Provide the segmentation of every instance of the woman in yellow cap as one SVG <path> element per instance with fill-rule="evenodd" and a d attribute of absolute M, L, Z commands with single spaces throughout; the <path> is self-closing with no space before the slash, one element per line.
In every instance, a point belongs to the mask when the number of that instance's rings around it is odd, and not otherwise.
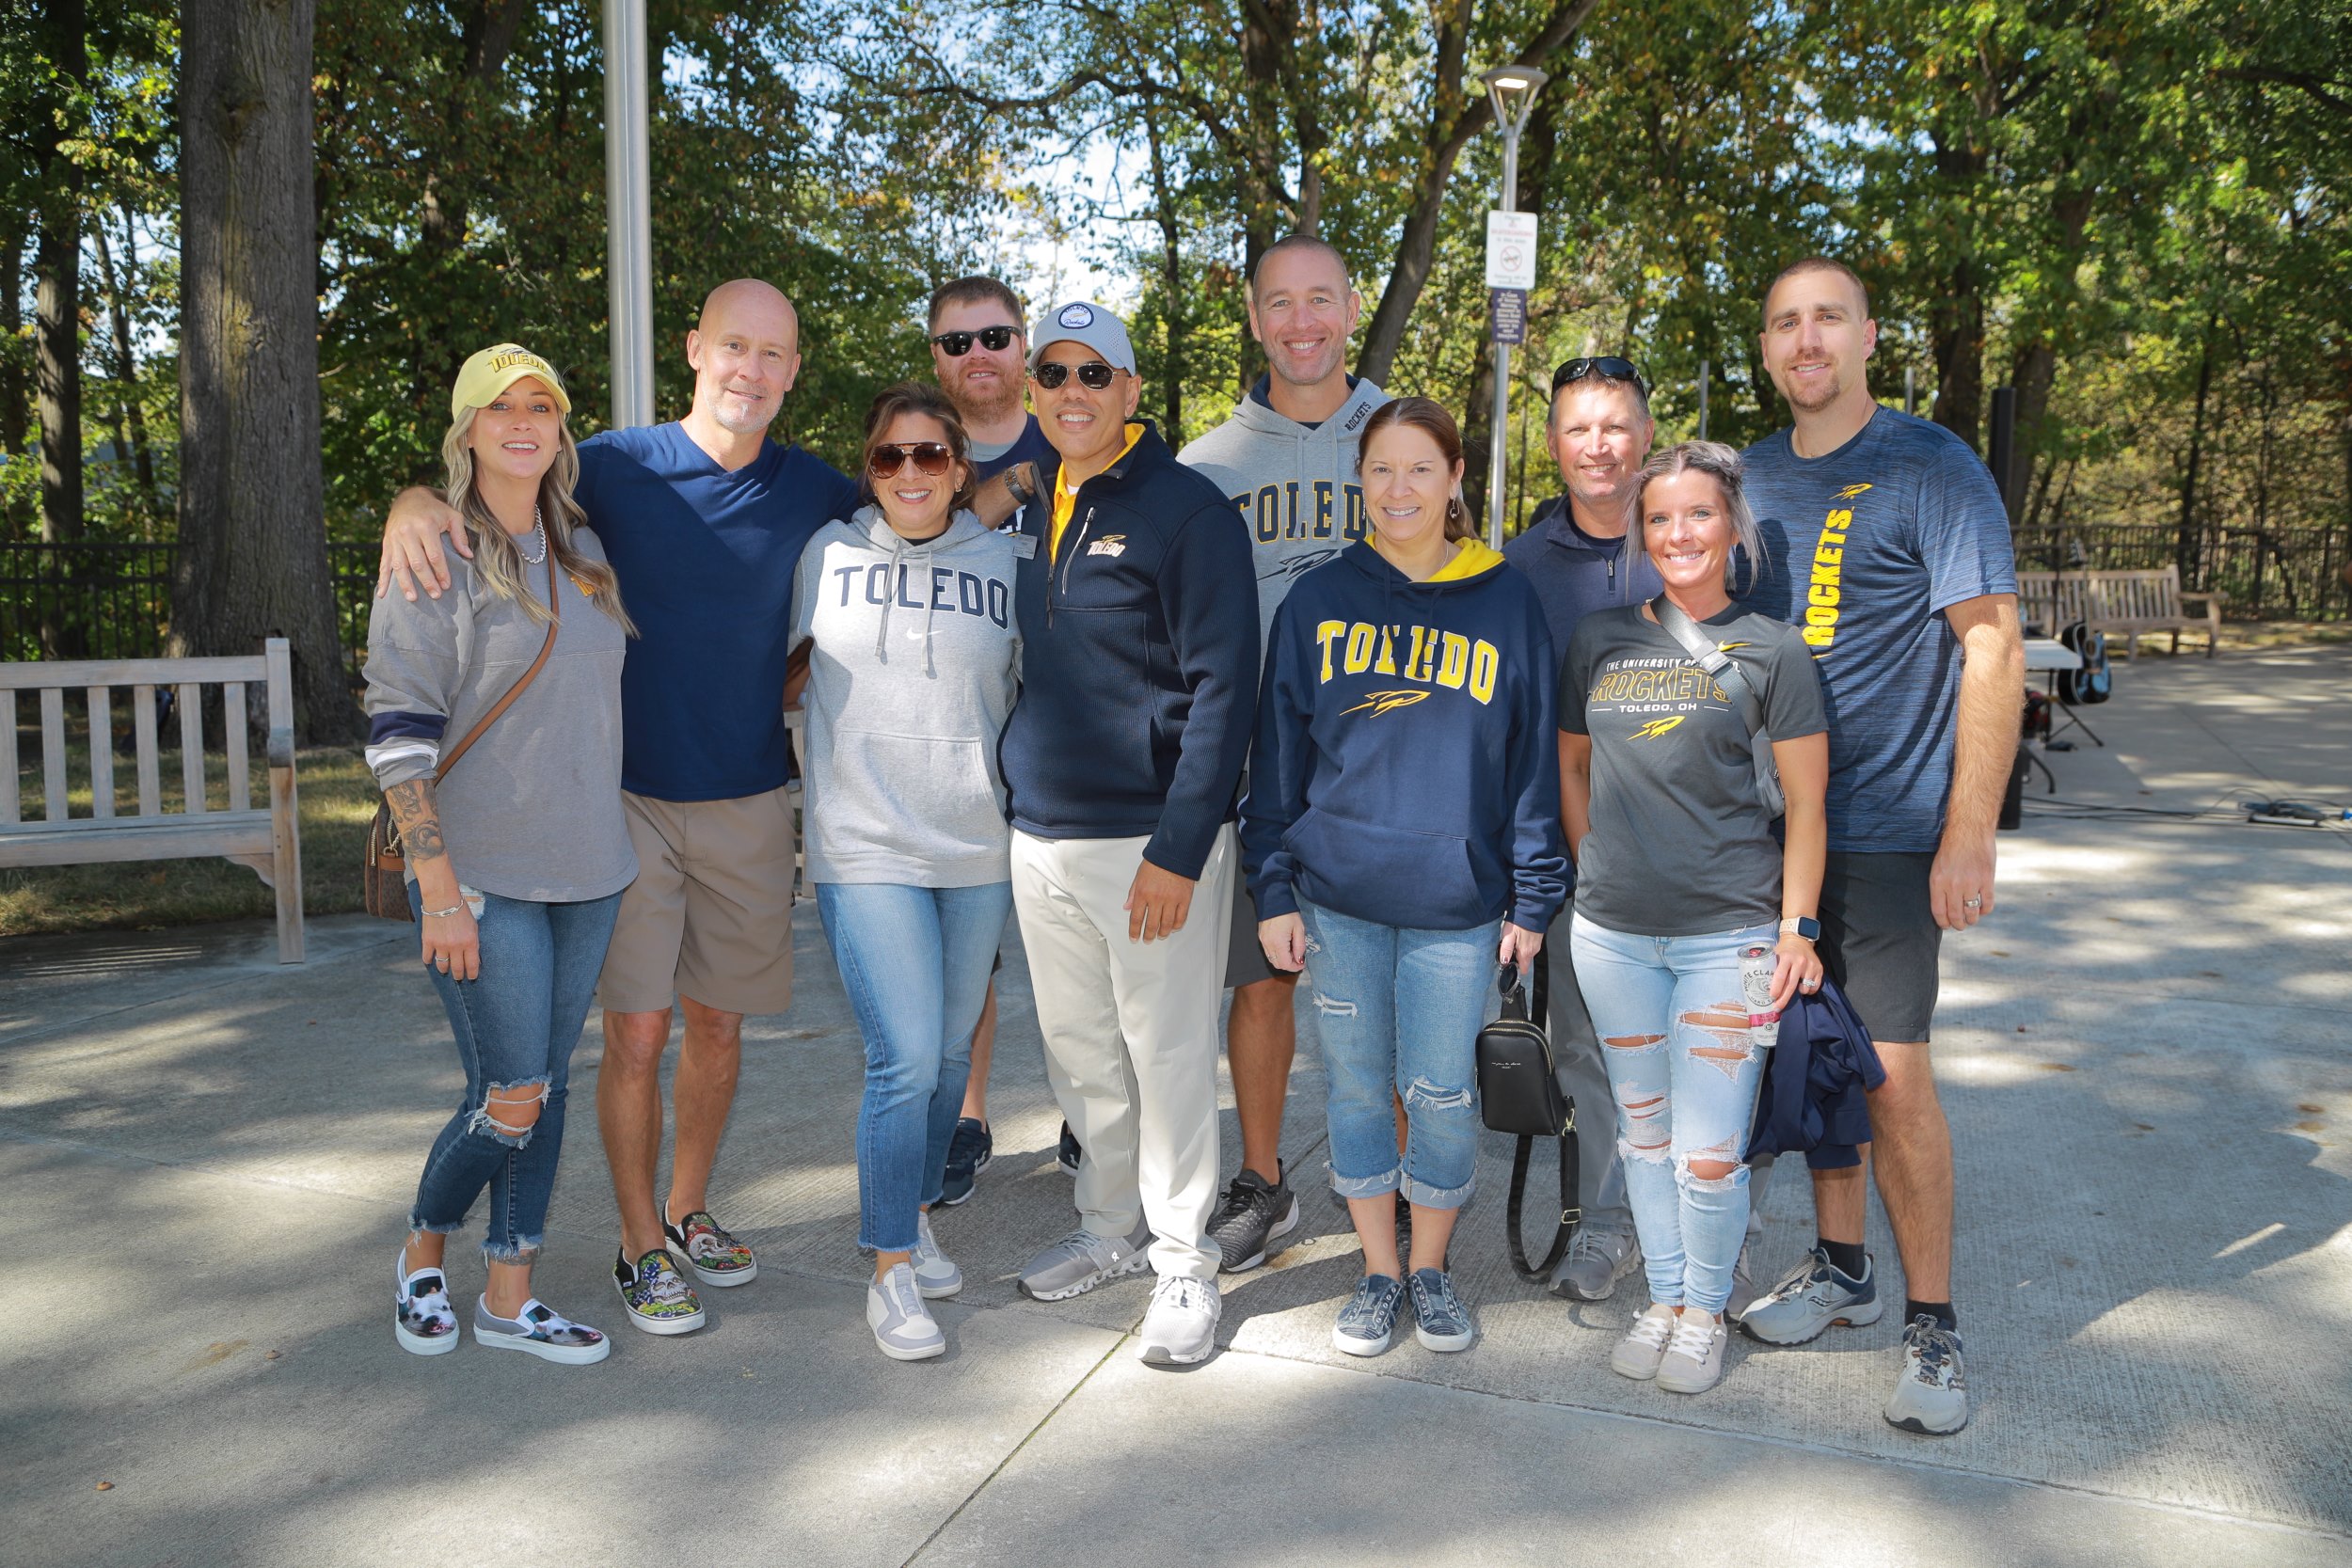
<path fill-rule="evenodd" d="M 562 379 L 543 358 L 511 343 L 475 353 L 459 371 L 442 450 L 448 503 L 465 518 L 472 559 L 453 562 L 451 592 L 412 602 L 396 594 L 373 601 L 366 674 L 371 732 L 367 756 L 399 826 L 426 971 L 445 1005 L 466 1076 L 465 1095 L 427 1158 L 396 1269 L 395 1340 L 411 1353 L 433 1355 L 456 1348 L 458 1324 L 442 1263 L 445 1242 L 486 1186 L 488 1281 L 473 1313 L 475 1340 L 568 1364 L 601 1361 L 610 1352 L 604 1336 L 545 1307 L 530 1291 L 563 1135 L 568 1068 L 612 930 L 620 895 L 637 872 L 621 812 L 620 679 L 628 625 L 602 548 L 572 496 L 579 467 Z"/>

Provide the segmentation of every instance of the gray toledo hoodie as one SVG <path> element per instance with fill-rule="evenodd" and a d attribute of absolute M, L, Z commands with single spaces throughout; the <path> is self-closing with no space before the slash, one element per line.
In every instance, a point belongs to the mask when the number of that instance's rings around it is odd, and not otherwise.
<path fill-rule="evenodd" d="M 1347 544 L 1365 538 L 1367 517 L 1357 464 L 1358 442 L 1365 420 L 1389 397 L 1368 380 L 1352 379 L 1348 399 L 1329 419 L 1311 426 L 1279 414 L 1265 399 L 1269 382 L 1263 376 L 1230 419 L 1185 446 L 1179 460 L 1207 476 L 1232 499 L 1249 532 L 1254 553 L 1262 647 L 1271 647 L 1271 626 L 1276 610 L 1300 575 L 1338 556 Z"/>
<path fill-rule="evenodd" d="M 1017 685 L 1020 636 L 1013 610 L 1014 541 L 959 511 L 944 534 L 919 544 L 904 541 L 871 505 L 818 530 L 799 562 L 793 606 L 793 643 L 812 639 L 803 768 L 806 871 L 811 882 L 974 886 L 1009 879 L 1009 832 L 996 752 Z"/>

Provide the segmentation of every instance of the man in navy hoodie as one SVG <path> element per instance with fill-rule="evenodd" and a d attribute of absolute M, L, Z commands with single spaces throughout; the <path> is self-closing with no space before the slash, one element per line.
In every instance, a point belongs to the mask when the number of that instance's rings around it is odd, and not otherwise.
<path fill-rule="evenodd" d="M 1586 612 L 1654 598 L 1663 586 L 1632 525 L 1640 474 L 1655 434 L 1643 380 L 1630 361 L 1610 356 L 1568 359 L 1555 372 L 1546 439 L 1566 486 L 1564 494 L 1540 507 L 1527 529 L 1504 546 L 1503 556 L 1534 584 L 1556 649 L 1564 653 Z M 1642 1261 L 1613 1138 L 1600 1138 L 1581 1165 L 1579 1201 L 1586 1216 L 1555 1279 L 1555 1289 L 1575 1299 L 1601 1301 Z M 1568 913 L 1565 909 L 1546 941 L 1551 1037 L 1566 1086 L 1587 1117 L 1612 1106 L 1606 1070 L 1571 968 Z"/>
<path fill-rule="evenodd" d="M 1220 995 L 1237 849 L 1232 824 L 1237 784 L 1253 728 L 1260 648 L 1250 545 L 1234 509 L 1210 481 L 1182 465 L 1149 422 L 1134 420 L 1141 391 L 1125 326 L 1101 306 L 1077 301 L 1047 312 L 1031 334 L 1030 372 L 1040 420 L 1060 460 L 1051 490 L 1025 507 L 1016 524 L 1016 608 L 1025 646 L 1023 687 L 1000 750 L 1013 827 L 1012 882 L 1052 1087 L 1085 1152 L 1075 1182 L 1081 1227 L 1041 1251 L 1021 1272 L 1021 1289 L 1038 1300 L 1062 1300 L 1150 1265 L 1160 1277 L 1137 1339 L 1147 1364 L 1196 1363 L 1212 1353 L 1219 1312 L 1217 1247 L 1206 1238 L 1220 1173 L 1216 1076 Z"/>

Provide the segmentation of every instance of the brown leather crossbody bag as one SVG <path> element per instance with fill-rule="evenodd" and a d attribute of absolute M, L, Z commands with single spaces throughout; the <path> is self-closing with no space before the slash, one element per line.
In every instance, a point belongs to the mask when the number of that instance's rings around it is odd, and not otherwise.
<path fill-rule="evenodd" d="M 405 850 L 388 801 L 381 799 L 369 830 L 363 863 L 363 895 L 365 910 L 370 915 L 413 923 L 415 916 L 406 894 Z M 547 556 L 548 606 L 551 617 L 542 647 L 532 664 L 439 762 L 432 779 L 437 786 L 457 762 L 518 697 L 545 665 L 554 646 L 560 624 L 560 598 L 556 555 L 550 539 Z"/>

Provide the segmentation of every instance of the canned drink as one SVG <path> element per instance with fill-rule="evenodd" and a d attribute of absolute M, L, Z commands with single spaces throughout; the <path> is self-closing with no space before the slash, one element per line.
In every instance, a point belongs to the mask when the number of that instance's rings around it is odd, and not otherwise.
<path fill-rule="evenodd" d="M 1748 1021 L 1750 1028 L 1759 1028 L 1777 1022 L 1781 1013 L 1772 1004 L 1776 965 L 1776 950 L 1770 946 L 1751 945 L 1742 948 L 1738 955 L 1742 990 L 1748 1011 Z"/>

